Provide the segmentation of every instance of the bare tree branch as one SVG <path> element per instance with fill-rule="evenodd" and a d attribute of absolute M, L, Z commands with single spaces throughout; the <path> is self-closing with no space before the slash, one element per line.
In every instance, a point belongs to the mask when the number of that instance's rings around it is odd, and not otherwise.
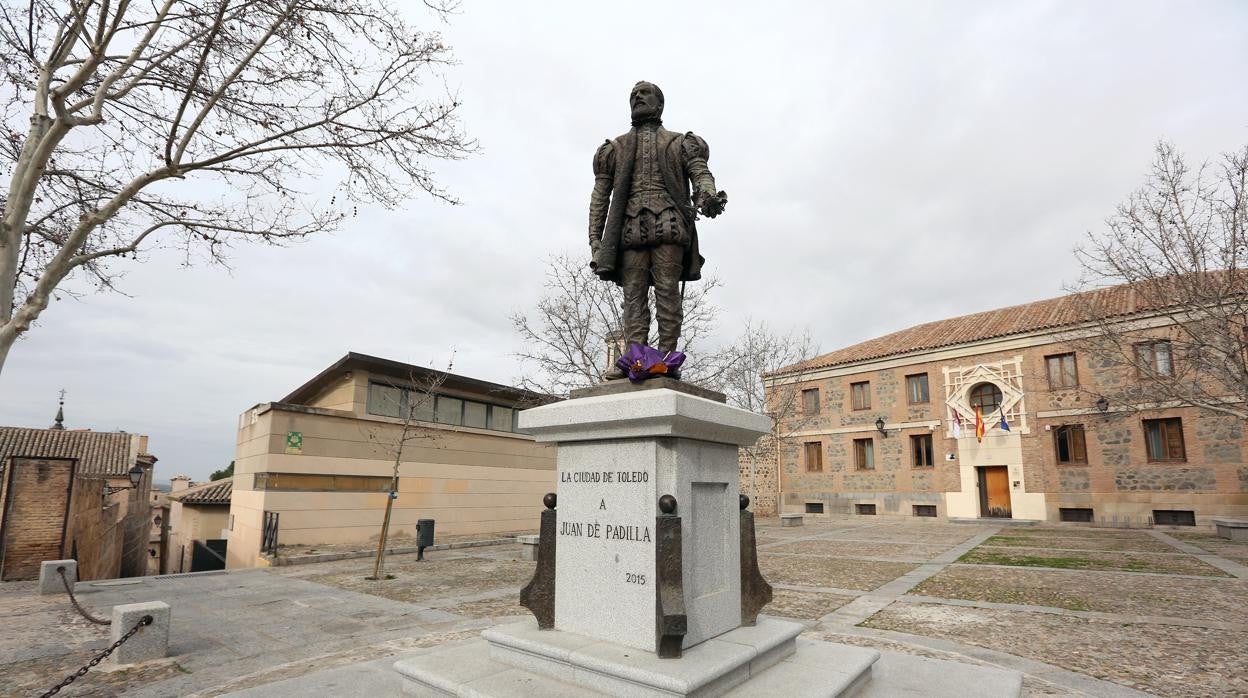
<path fill-rule="evenodd" d="M 1169 143 L 1158 143 L 1155 160 L 1145 184 L 1121 203 L 1102 231 L 1092 232 L 1076 253 L 1085 273 L 1076 289 L 1088 325 L 1071 333 L 1070 342 L 1087 350 L 1099 368 L 1110 370 L 1119 378 L 1088 392 L 1109 399 L 1118 409 L 1143 409 L 1174 405 L 1193 406 L 1248 419 L 1248 272 L 1244 267 L 1248 243 L 1248 146 L 1193 170 Z M 1120 288 L 1097 289 L 1113 283 Z"/>
<path fill-rule="evenodd" d="M 0 168 L 12 175 L 0 203 L 0 371 L 13 343 L 33 325 L 55 294 L 72 293 L 79 280 L 110 290 L 122 271 L 121 259 L 135 260 L 154 247 L 173 245 L 222 264 L 231 242 L 252 241 L 277 244 L 337 227 L 359 201 L 397 207 L 418 192 L 455 204 L 434 178 L 431 161 L 465 158 L 475 147 L 458 126 L 459 97 L 422 90 L 454 61 L 438 33 L 415 31 L 383 0 L 82 0 L 0 0 Z M 302 183 L 336 181 L 338 193 L 325 202 L 299 190 Z M 446 19 L 456 3 L 427 2 L 436 19 Z"/>

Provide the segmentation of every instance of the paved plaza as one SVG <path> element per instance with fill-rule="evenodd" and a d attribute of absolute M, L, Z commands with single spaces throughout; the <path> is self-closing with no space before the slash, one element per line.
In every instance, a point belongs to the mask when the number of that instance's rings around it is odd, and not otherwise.
<path fill-rule="evenodd" d="M 1189 530 L 1128 530 L 1001 524 L 961 524 L 861 516 L 829 519 L 788 529 L 764 520 L 759 527 L 760 567 L 775 589 L 775 600 L 764 612 L 803 621 L 810 637 L 1024 672 L 1024 695 L 1158 696 L 1227 696 L 1248 694 L 1248 545 Z M 79 584 L 80 601 L 103 614 L 113 604 L 162 599 L 174 607 L 170 659 L 126 672 L 93 670 L 61 694 L 168 696 L 361 694 L 400 690 L 397 676 L 389 668 L 394 660 L 442 644 L 475 638 L 483 628 L 525 615 L 516 592 L 532 573 L 533 563 L 520 560 L 520 545 L 508 544 L 433 552 L 421 563 L 412 554 L 390 557 L 386 570 L 395 579 L 370 581 L 371 559 L 353 559 L 260 570 Z M 33 582 L 0 584 L 0 614 L 7 626 L 0 638 L 0 693 L 17 696 L 38 695 L 107 645 L 107 629 L 79 619 L 62 596 L 36 597 Z"/>

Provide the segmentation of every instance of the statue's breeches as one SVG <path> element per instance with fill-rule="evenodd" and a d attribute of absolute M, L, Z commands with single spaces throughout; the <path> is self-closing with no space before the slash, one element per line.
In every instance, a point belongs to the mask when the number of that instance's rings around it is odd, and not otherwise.
<path fill-rule="evenodd" d="M 659 337 L 657 348 L 664 352 L 675 351 L 681 332 L 683 312 L 680 284 L 684 246 L 677 244 L 664 244 L 656 246 L 636 249 L 625 249 L 621 251 L 622 266 L 621 275 L 624 299 L 623 307 L 625 341 L 648 345 L 650 318 L 648 290 L 653 285 Z"/>
<path fill-rule="evenodd" d="M 621 238 L 621 248 L 641 248 L 667 244 L 672 244 L 684 246 L 689 244 L 690 237 L 682 215 L 675 207 L 667 207 L 659 213 L 654 213 L 646 207 L 636 211 L 630 210 L 623 223 Z M 630 201 L 630 209 L 635 208 Z"/>

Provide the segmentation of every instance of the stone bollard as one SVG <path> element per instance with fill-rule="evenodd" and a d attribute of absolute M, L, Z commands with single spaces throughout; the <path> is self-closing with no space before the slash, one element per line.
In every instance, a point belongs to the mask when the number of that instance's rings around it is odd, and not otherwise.
<path fill-rule="evenodd" d="M 112 622 L 110 630 L 110 643 L 114 643 L 130 630 L 145 616 L 150 615 L 153 619 L 151 624 L 140 628 L 136 634 L 115 650 L 108 660 L 114 665 L 126 665 L 163 658 L 167 656 L 171 614 L 170 607 L 167 603 L 156 601 L 114 606 L 112 610 Z"/>
<path fill-rule="evenodd" d="M 792 527 L 803 526 L 803 514 L 797 513 L 793 513 L 789 514 L 780 514 L 781 527 Z"/>
<path fill-rule="evenodd" d="M 534 561 L 537 559 L 537 551 L 539 543 L 539 535 L 525 535 L 517 536 L 517 541 L 522 544 L 521 555 L 521 560 Z"/>
<path fill-rule="evenodd" d="M 39 595 L 46 595 L 65 594 L 65 586 L 58 571 L 59 567 L 64 567 L 64 574 L 71 587 L 77 582 L 77 560 L 64 560 L 43 561 L 40 568 L 39 583 Z"/>

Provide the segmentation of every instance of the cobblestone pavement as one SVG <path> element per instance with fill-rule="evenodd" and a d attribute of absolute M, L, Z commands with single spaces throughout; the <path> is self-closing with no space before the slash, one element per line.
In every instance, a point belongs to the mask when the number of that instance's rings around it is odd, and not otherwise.
<path fill-rule="evenodd" d="M 765 519 L 759 522 L 760 565 L 776 593 L 765 613 L 803 621 L 811 637 L 975 664 L 998 666 L 1023 671 L 1026 696 L 1222 696 L 1248 693 L 1248 614 L 1242 601 L 1248 589 L 1242 546 L 1191 531 L 1122 531 L 1065 526 L 1025 527 L 859 516 L 835 516 L 787 529 Z M 385 570 L 393 579 L 370 581 L 372 561 L 364 558 L 206 576 L 147 578 L 114 586 L 78 585 L 84 603 L 104 613 L 114 603 L 162 599 L 174 606 L 172 658 L 136 673 L 90 673 L 64 695 L 219 695 L 248 689 L 260 696 L 266 684 L 348 664 L 376 662 L 420 648 L 474 637 L 483 628 L 520 617 L 517 589 L 532 575 L 533 563 L 519 560 L 519 544 L 440 551 L 417 563 L 414 555 L 389 556 Z M 29 695 L 56 682 L 106 642 L 106 630 L 77 619 L 62 598 L 33 596 L 33 583 L 0 584 L 0 616 L 7 624 L 0 636 L 0 695 Z M 972 550 L 978 555 L 1023 554 L 1037 564 L 1061 564 L 1070 558 L 1119 561 L 1134 555 L 1163 571 L 1107 571 L 957 562 Z"/>
<path fill-rule="evenodd" d="M 1248 565 L 1248 542 L 1234 541 L 1223 538 L 1211 533 L 1185 532 L 1178 532 L 1170 531 L 1169 535 L 1213 554 Z"/>

